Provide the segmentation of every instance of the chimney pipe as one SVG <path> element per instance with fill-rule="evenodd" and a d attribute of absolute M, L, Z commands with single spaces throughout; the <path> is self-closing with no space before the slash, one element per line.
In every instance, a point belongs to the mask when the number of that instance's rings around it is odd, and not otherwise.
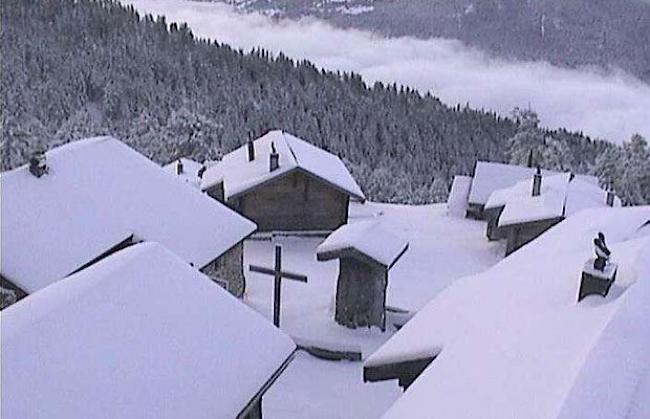
<path fill-rule="evenodd" d="M 533 182 L 532 195 L 533 197 L 538 196 L 540 195 L 541 191 L 542 178 L 541 171 L 540 167 L 538 166 L 534 175 Z"/>
<path fill-rule="evenodd" d="M 614 206 L 615 195 L 614 192 L 610 186 L 607 191 L 606 202 L 607 206 L 612 207 Z"/>
<path fill-rule="evenodd" d="M 40 151 L 36 151 L 31 155 L 29 162 L 29 170 L 31 174 L 38 178 L 39 178 L 44 174 L 48 172 L 48 169 L 46 165 L 46 158 L 45 153 Z"/>
<path fill-rule="evenodd" d="M 252 136 L 249 132 L 249 137 L 247 145 L 248 155 L 248 161 L 253 161 L 255 158 L 255 150 L 254 143 L 252 137 Z"/>
<path fill-rule="evenodd" d="M 178 159 L 176 166 L 176 174 L 178 175 L 182 174 L 184 169 L 183 167 L 183 163 L 182 163 L 181 159 Z"/>
<path fill-rule="evenodd" d="M 270 172 L 271 171 L 272 172 L 278 169 L 279 167 L 279 155 L 276 150 L 274 142 L 271 142 L 271 153 L 269 157 Z"/>

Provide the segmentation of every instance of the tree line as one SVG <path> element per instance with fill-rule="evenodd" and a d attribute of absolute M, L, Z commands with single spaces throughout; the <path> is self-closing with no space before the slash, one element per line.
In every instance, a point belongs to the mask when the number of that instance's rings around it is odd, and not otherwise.
<path fill-rule="evenodd" d="M 422 94 L 408 87 L 379 83 L 367 85 L 358 74 L 319 70 L 312 63 L 259 49 L 245 52 L 217 42 L 196 38 L 185 24 L 168 24 L 163 17 L 141 16 L 133 8 L 111 0 L 7 0 L 3 2 L 2 26 L 3 57 L 2 88 L 2 170 L 22 164 L 34 150 L 45 149 L 87 136 L 113 134 L 158 163 L 164 163 L 185 155 L 196 160 L 215 159 L 244 143 L 250 135 L 260 135 L 273 128 L 288 131 L 344 158 L 370 199 L 389 202 L 422 203 L 444 200 L 454 174 L 470 174 L 476 159 L 516 162 L 523 149 L 535 148 L 541 165 L 600 175 L 603 182 L 611 183 L 627 203 L 650 202 L 650 186 L 647 173 L 634 191 L 627 184 L 643 174 L 625 172 L 628 159 L 647 160 L 648 147 L 643 139 L 622 147 L 563 130 L 544 130 L 529 114 L 506 117 L 467 106 L 447 106 L 430 93 Z"/>

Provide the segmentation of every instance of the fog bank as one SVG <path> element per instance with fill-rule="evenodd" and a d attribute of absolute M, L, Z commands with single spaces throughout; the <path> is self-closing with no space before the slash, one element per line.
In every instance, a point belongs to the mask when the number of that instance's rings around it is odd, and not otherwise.
<path fill-rule="evenodd" d="M 563 127 L 616 142 L 627 140 L 636 131 L 650 139 L 650 86 L 620 72 L 603 73 L 585 69 L 575 70 L 563 69 L 539 62 L 531 63 L 509 62 L 489 57 L 458 42 L 440 39 L 420 40 L 409 38 L 385 38 L 361 31 L 339 29 L 316 20 L 290 21 L 275 21 L 261 14 L 240 14 L 226 4 L 180 0 L 123 0 L 123 4 L 132 4 L 141 12 L 166 15 L 167 22 L 187 22 L 195 35 L 247 50 L 259 46 L 275 53 L 282 52 L 291 58 L 305 58 L 324 69 L 358 72 L 369 83 L 376 81 L 404 84 L 424 92 L 429 91 L 449 105 L 469 103 L 471 107 L 489 109 L 506 116 L 514 107 L 531 107 L 538 112 L 543 125 L 553 128 Z"/>

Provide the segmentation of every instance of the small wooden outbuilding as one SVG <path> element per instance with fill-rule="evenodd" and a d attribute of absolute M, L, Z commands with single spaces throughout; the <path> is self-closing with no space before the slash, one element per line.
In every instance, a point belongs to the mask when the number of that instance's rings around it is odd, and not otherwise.
<path fill-rule="evenodd" d="M 288 133 L 276 129 L 224 156 L 222 160 L 208 167 L 203 175 L 200 188 L 214 198 L 226 204 L 241 214 L 257 223 L 260 231 L 293 231 L 330 232 L 347 222 L 350 199 L 363 202 L 365 196 L 340 158 Z"/>
<path fill-rule="evenodd" d="M 330 235 L 317 249 L 317 258 L 320 262 L 339 258 L 339 272 L 336 295 L 335 322 L 350 328 L 377 326 L 383 331 L 386 326 L 386 291 L 388 283 L 388 272 L 407 250 L 409 243 L 387 231 L 376 221 L 365 221 L 342 226 Z"/>

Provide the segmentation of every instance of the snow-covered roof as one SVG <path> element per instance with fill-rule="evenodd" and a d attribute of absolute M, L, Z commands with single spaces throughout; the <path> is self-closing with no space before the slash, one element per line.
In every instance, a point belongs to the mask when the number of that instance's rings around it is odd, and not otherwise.
<path fill-rule="evenodd" d="M 493 191 L 514 185 L 519 181 L 533 176 L 535 169 L 527 167 L 494 162 L 481 161 L 477 161 L 476 164 L 472 183 L 469 196 L 469 203 L 484 205 Z"/>
<path fill-rule="evenodd" d="M 628 408 L 634 392 L 644 378 L 639 365 L 647 365 L 647 353 L 650 297 L 650 235 L 638 236 L 639 227 L 650 218 L 650 206 L 641 207 L 588 209 L 574 215 L 527 246 L 514 253 L 483 273 L 458 280 L 439 295 L 366 361 L 366 366 L 374 366 L 434 356 L 438 356 L 386 414 L 385 418 L 429 418 L 434 411 L 436 416 L 451 418 L 556 418 L 563 409 L 571 409 L 572 399 L 588 411 L 581 414 L 585 417 L 601 417 L 592 405 L 583 403 L 592 394 L 580 388 L 604 386 L 596 391 L 608 395 L 598 404 L 605 404 L 611 397 Z M 591 296 L 576 304 L 581 270 L 585 261 L 593 255 L 593 239 L 600 230 L 604 233 L 614 261 L 619 265 L 617 279 L 607 297 Z M 601 365 L 600 359 L 621 370 L 615 371 Z M 616 377 L 616 388 L 608 384 L 611 376 Z M 628 365 L 627 355 L 633 358 Z"/>
<path fill-rule="evenodd" d="M 392 267 L 408 248 L 409 244 L 407 241 L 382 228 L 379 222 L 374 220 L 367 220 L 344 225 L 336 230 L 321 244 L 317 247 L 317 255 L 320 260 L 328 260 L 338 258 L 341 254 L 351 250 L 354 250 L 372 259 L 378 263 L 387 267 Z"/>
<path fill-rule="evenodd" d="M 200 188 L 201 179 L 198 174 L 204 165 L 193 160 L 184 157 L 173 161 L 164 166 L 163 167 L 166 171 L 176 176 L 181 180 L 191 186 L 196 188 Z M 181 162 L 183 171 L 179 174 L 177 173 L 177 169 L 179 160 Z"/>
<path fill-rule="evenodd" d="M 144 243 L 129 247 L 78 273 L 62 280 L 20 301 L 2 312 L 2 410 L 5 417 L 28 419 L 45 417 L 72 419 L 109 417 L 134 418 L 234 418 L 292 354 L 296 347 L 290 338 L 175 255 L 157 243 Z"/>
<path fill-rule="evenodd" d="M 607 192 L 582 177 L 573 176 L 569 173 L 542 176 L 540 196 L 532 196 L 533 177 L 523 180 L 511 187 L 495 191 L 491 195 L 485 208 L 489 208 L 504 205 L 504 209 L 499 219 L 499 226 L 505 226 L 509 225 L 568 216 L 583 209 L 595 207 L 607 207 Z M 615 197 L 614 206 L 622 206 L 619 198 Z"/>
<path fill-rule="evenodd" d="M 29 292 L 33 292 L 69 274 L 132 235 L 137 239 L 160 242 L 187 262 L 201 268 L 222 254 L 254 231 L 256 225 L 203 193 L 180 183 L 157 165 L 116 139 L 109 137 L 99 137 L 66 144 L 47 153 L 48 174 L 38 178 L 30 174 L 27 165 L 0 175 L 2 191 L 2 275 Z"/>
<path fill-rule="evenodd" d="M 494 191 L 512 186 L 518 182 L 532 178 L 536 169 L 533 168 L 502 163 L 482 161 L 477 161 L 470 191 L 469 200 L 469 204 L 475 204 L 486 205 L 491 195 Z M 581 180 L 594 185 L 598 186 L 598 178 L 590 175 L 577 175 Z M 542 169 L 542 175 L 549 176 L 558 174 L 560 172 Z"/>
<path fill-rule="evenodd" d="M 324 150 L 314 146 L 292 135 L 275 129 L 254 141 L 255 158 L 252 162 L 248 158 L 247 144 L 224 156 L 222 160 L 208 168 L 204 174 L 201 185 L 201 189 L 205 190 L 223 181 L 225 198 L 228 199 L 245 193 L 252 189 L 293 170 L 301 170 L 316 177 L 358 200 L 365 200 L 364 194 L 339 157 Z M 273 171 L 269 170 L 269 159 L 271 152 L 271 143 L 274 144 L 279 155 L 279 168 Z"/>

